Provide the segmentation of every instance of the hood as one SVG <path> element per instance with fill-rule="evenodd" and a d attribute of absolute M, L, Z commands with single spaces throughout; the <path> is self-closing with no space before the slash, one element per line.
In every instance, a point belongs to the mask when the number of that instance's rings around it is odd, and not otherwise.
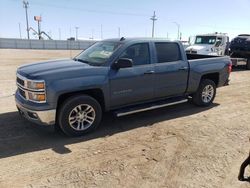
<path fill-rule="evenodd" d="M 70 78 L 75 77 L 81 77 L 96 74 L 94 75 L 102 74 L 103 70 L 103 69 L 107 69 L 107 67 L 103 67 L 91 66 L 85 63 L 80 62 L 72 60 L 73 59 L 66 59 L 62 60 L 58 60 L 42 62 L 29 64 L 23 66 L 19 68 L 18 67 L 17 73 L 29 79 L 34 79 L 38 80 L 41 79 L 45 80 L 50 79 L 59 79 L 64 78 L 64 79 L 68 77 Z"/>
<path fill-rule="evenodd" d="M 205 44 L 201 45 L 194 45 L 187 47 L 185 51 L 190 52 L 188 51 L 196 52 L 198 54 L 208 55 L 208 54 L 212 52 L 212 51 L 211 49 L 215 46 L 213 45 L 208 44 Z"/>
<path fill-rule="evenodd" d="M 192 50 L 190 49 L 194 50 L 198 50 L 196 51 L 202 50 L 209 49 L 213 47 L 213 45 L 194 45 L 187 47 L 186 50 Z"/>

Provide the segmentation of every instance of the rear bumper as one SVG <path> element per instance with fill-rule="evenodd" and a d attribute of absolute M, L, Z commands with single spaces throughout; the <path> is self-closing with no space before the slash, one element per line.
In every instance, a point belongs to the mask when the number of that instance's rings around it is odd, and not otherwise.
<path fill-rule="evenodd" d="M 42 111 L 38 111 L 30 110 L 24 107 L 16 101 L 16 105 L 18 110 L 20 114 L 28 120 L 37 124 L 44 125 L 53 125 L 55 124 L 56 116 L 56 109 Z"/>

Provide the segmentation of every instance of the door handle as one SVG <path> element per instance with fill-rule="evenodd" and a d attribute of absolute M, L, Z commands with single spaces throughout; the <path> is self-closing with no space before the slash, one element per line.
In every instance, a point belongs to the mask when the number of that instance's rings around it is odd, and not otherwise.
<path fill-rule="evenodd" d="M 179 68 L 179 70 L 187 70 L 189 68 L 187 67 L 183 67 Z"/>
<path fill-rule="evenodd" d="M 156 72 L 152 70 L 151 70 L 144 73 L 145 74 L 154 74 Z"/>

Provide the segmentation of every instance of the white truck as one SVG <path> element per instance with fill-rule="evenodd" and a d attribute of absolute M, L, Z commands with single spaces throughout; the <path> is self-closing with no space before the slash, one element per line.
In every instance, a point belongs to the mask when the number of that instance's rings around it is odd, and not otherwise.
<path fill-rule="evenodd" d="M 192 45 L 191 45 L 185 49 L 186 53 L 193 54 L 212 55 L 217 56 L 221 56 L 228 55 L 229 39 L 229 37 L 224 33 L 219 33 L 215 32 L 217 33 L 207 34 L 197 35 L 194 37 L 194 41 L 193 43 L 191 42 Z"/>

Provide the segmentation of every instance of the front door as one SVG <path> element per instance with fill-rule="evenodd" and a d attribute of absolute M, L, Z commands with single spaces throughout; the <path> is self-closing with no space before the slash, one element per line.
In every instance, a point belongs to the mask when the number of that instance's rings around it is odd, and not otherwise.
<path fill-rule="evenodd" d="M 129 68 L 122 68 L 118 70 L 111 70 L 109 77 L 110 85 L 110 102 L 111 108 L 118 107 L 125 105 L 129 105 L 152 99 L 154 96 L 154 66 L 151 62 L 150 58 L 149 45 L 148 43 L 139 43 L 128 47 L 122 54 L 119 58 L 128 58 L 133 60 L 133 66 Z"/>

